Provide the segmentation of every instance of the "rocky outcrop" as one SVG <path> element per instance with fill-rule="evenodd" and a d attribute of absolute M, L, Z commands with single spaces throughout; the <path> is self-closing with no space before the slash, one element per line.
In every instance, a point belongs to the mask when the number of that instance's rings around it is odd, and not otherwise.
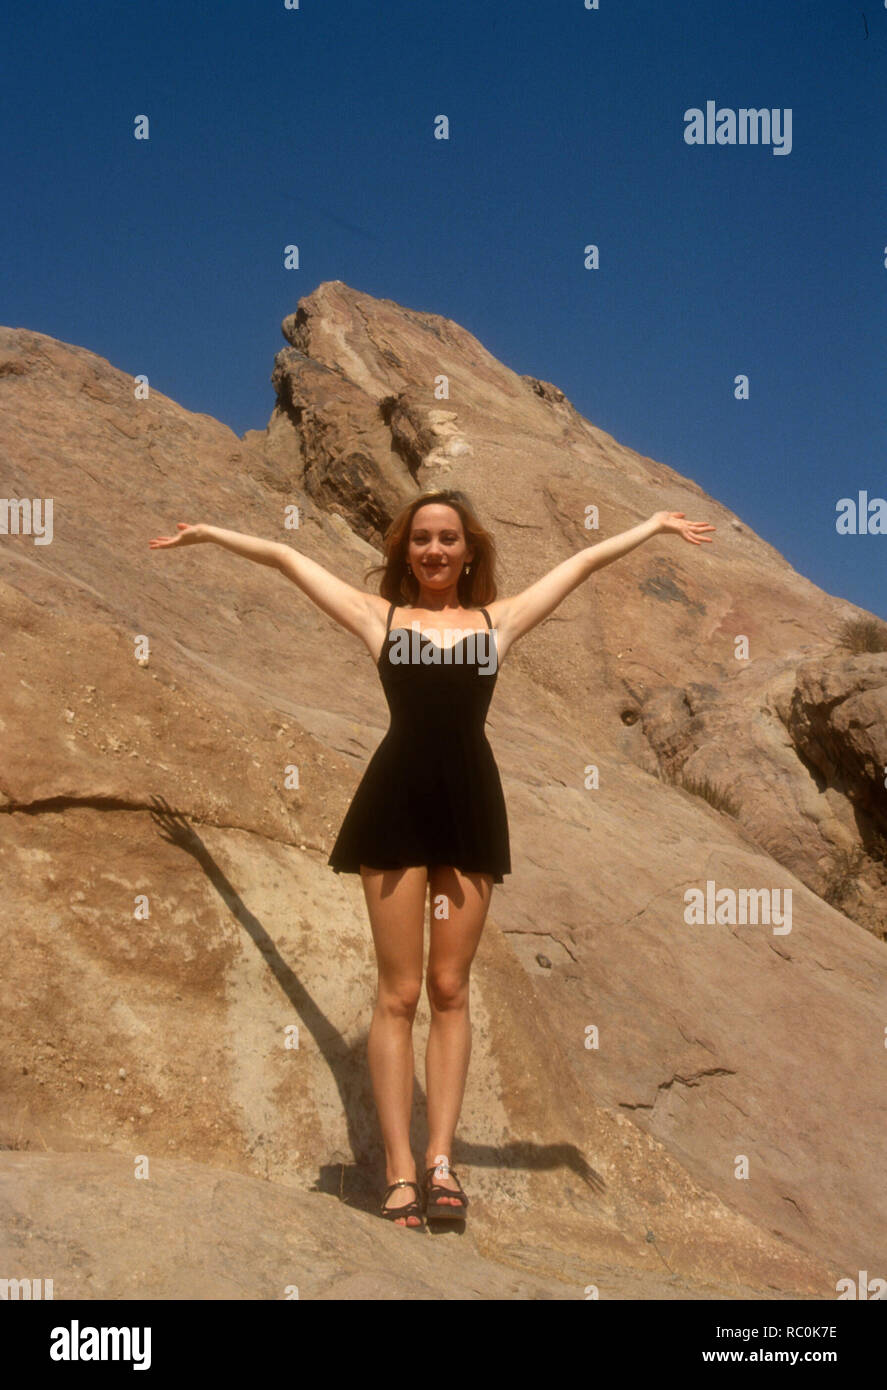
<path fill-rule="evenodd" d="M 887 766 L 887 654 L 876 652 L 854 655 L 838 651 L 796 662 L 748 667 L 740 678 L 721 688 L 705 683 L 657 690 L 638 702 L 644 733 L 656 756 L 662 776 L 720 804 L 720 792 L 746 835 L 817 893 L 883 941 L 887 935 L 887 814 L 883 792 L 884 770 Z"/>
<path fill-rule="evenodd" d="M 636 1261 L 626 1260 L 622 1245 L 594 1237 L 573 1211 L 553 1216 L 545 1237 L 528 1241 L 525 1220 L 508 1207 L 457 1240 L 410 1234 L 378 1219 L 370 1204 L 345 1193 L 307 1191 L 180 1159 L 90 1154 L 0 1154 L 0 1202 L 5 1216 L 0 1235 L 0 1260 L 17 1278 L 51 1280 L 53 1299 L 474 1300 L 584 1300 L 593 1295 L 601 1300 L 774 1298 L 780 1295 L 728 1278 L 720 1283 L 693 1279 L 672 1270 L 653 1242 L 638 1248 Z"/>
<path fill-rule="evenodd" d="M 884 793 L 887 758 L 887 653 L 865 653 L 827 662 L 820 659 L 803 663 L 797 669 L 790 704 L 779 711 L 800 755 L 819 771 L 824 780 L 848 798 L 883 834 L 887 829 L 887 804 Z"/>
<path fill-rule="evenodd" d="M 811 585 L 731 513 L 671 469 L 630 451 L 580 417 L 553 385 L 510 372 L 460 326 L 329 282 L 301 301 L 273 370 L 279 400 L 267 428 L 243 436 L 156 393 L 137 401 L 130 378 L 93 353 L 26 330 L 0 329 L 0 445 L 8 494 L 56 499 L 53 544 L 1 536 L 0 841 L 9 966 L 0 982 L 2 1179 L 36 1205 L 41 1168 L 64 1198 L 40 1238 L 64 1241 L 76 1198 L 138 1153 L 180 1164 L 163 1200 L 168 1229 L 210 1168 L 256 1230 L 280 1219 L 290 1191 L 319 1199 L 295 1213 L 295 1228 L 338 1200 L 370 1210 L 381 1182 L 381 1154 L 364 1053 L 376 975 L 359 881 L 330 874 L 325 860 L 359 774 L 388 723 L 383 697 L 368 653 L 281 576 L 209 546 L 151 553 L 148 538 L 197 519 L 288 542 L 360 586 L 390 515 L 418 486 L 441 479 L 467 490 L 498 541 L 501 593 L 514 592 L 578 549 L 668 506 L 717 525 L 716 545 L 699 549 L 661 537 L 596 575 L 508 654 L 487 725 L 508 801 L 515 873 L 496 891 L 473 975 L 474 1052 L 455 1162 L 475 1204 L 479 1289 L 570 1289 L 605 1265 L 610 1286 L 650 1297 L 652 1271 L 686 1289 L 833 1297 L 836 1277 L 877 1268 L 886 1208 L 880 1174 L 885 961 L 877 841 L 831 903 L 822 896 L 838 854 L 881 827 L 877 767 L 884 764 L 883 654 L 846 655 L 838 645 L 842 623 L 860 612 Z M 792 890 L 792 924 L 686 920 L 685 891 L 717 887 Z M 316 1297 L 357 1275 L 340 1253 L 373 1223 L 346 1210 L 330 1225 Z M 280 1270 L 255 1263 L 239 1289 L 276 1289 Z M 377 1297 L 402 1296 L 381 1260 L 369 1286 Z M 111 1254 L 94 1290 L 120 1288 Z M 424 1002 L 416 1026 L 417 1076 L 423 1074 Z M 155 1265 L 154 1288 L 167 1297 L 176 1277 Z M 750 660 L 735 660 L 736 635 L 749 638 Z M 421 1085 L 414 1147 L 424 1142 Z M 132 1180 L 120 1219 L 134 1220 Z M 415 1238 L 384 1227 L 377 1240 Z"/>

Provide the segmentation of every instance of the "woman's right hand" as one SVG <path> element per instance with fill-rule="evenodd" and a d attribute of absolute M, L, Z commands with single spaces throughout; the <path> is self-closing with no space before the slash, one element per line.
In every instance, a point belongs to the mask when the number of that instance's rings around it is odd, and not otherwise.
<path fill-rule="evenodd" d="M 160 537 L 154 538 L 149 541 L 150 548 L 155 549 L 200 543 L 208 541 L 209 537 L 206 533 L 206 528 L 203 524 L 191 525 L 181 522 L 177 524 L 179 535 L 172 537 Z"/>

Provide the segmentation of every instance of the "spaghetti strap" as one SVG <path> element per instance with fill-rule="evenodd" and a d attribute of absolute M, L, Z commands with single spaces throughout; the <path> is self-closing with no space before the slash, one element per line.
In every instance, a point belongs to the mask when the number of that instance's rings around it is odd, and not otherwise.
<path fill-rule="evenodd" d="M 386 637 L 389 631 L 396 605 L 393 601 L 389 608 L 386 630 Z"/>
<path fill-rule="evenodd" d="M 492 630 L 492 624 L 488 613 L 485 608 L 481 608 L 480 610 L 483 614 L 486 620 L 488 627 Z"/>

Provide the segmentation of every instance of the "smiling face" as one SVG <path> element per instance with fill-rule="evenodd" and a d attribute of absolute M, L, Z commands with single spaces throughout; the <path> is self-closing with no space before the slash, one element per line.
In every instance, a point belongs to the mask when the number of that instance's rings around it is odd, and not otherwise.
<path fill-rule="evenodd" d="M 456 586 L 464 563 L 470 563 L 472 556 L 466 541 L 459 513 L 451 506 L 436 503 L 422 506 L 413 516 L 407 551 L 407 562 L 422 588 L 432 593 L 439 593 Z"/>

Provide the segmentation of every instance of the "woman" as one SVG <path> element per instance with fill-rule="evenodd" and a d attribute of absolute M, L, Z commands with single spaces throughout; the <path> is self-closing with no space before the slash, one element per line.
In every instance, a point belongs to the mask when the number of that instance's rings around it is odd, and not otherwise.
<path fill-rule="evenodd" d="M 151 540 L 151 549 L 211 541 L 259 563 L 278 568 L 327 614 L 364 642 L 377 666 L 391 714 L 390 728 L 372 757 L 346 815 L 328 862 L 336 872 L 360 872 L 377 956 L 378 995 L 368 1039 L 368 1058 L 386 1157 L 387 1184 L 380 1214 L 402 1226 L 420 1228 L 423 1208 L 409 1137 L 413 1082 L 412 1025 L 421 991 L 426 894 L 431 893 L 430 947 L 426 982 L 431 1016 L 426 1055 L 428 1134 L 424 1174 L 424 1211 L 430 1219 L 464 1220 L 469 1200 L 449 1163 L 465 1087 L 470 1052 L 469 977 L 494 887 L 511 870 L 507 818 L 498 771 L 483 727 L 499 667 L 513 644 L 544 619 L 594 571 L 625 554 L 655 534 L 672 532 L 697 545 L 711 525 L 687 522 L 682 513 L 661 512 L 620 535 L 578 552 L 514 597 L 496 599 L 494 543 L 461 491 L 436 490 L 423 492 L 400 511 L 386 537 L 379 595 L 354 588 L 290 547 L 210 526 L 178 523 L 179 536 Z"/>

